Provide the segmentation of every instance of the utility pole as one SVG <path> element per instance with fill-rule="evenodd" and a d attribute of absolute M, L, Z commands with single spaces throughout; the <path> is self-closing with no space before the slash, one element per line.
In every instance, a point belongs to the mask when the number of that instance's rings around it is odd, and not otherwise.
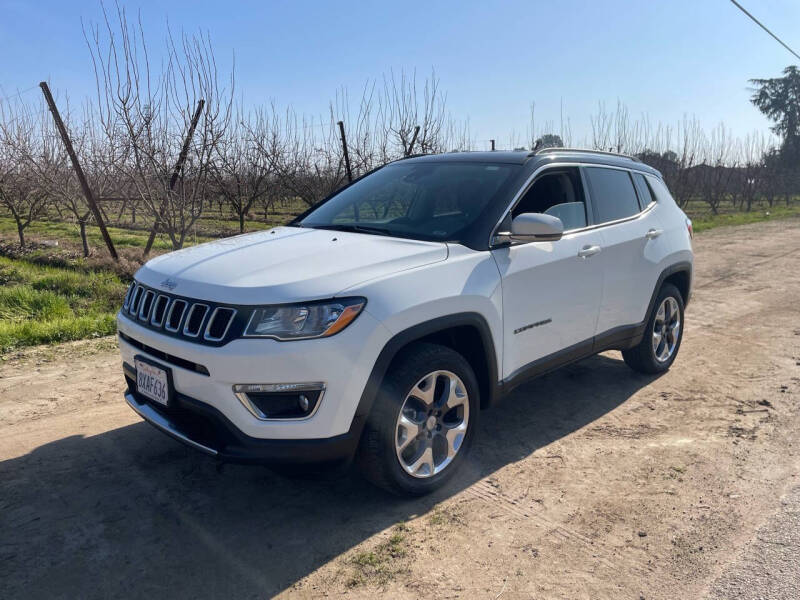
<path fill-rule="evenodd" d="M 347 152 L 347 138 L 344 137 L 344 124 L 343 120 L 338 122 L 339 128 L 339 134 L 342 138 L 342 152 L 344 152 L 344 169 L 347 174 L 347 181 L 352 183 L 353 179 L 353 171 L 350 170 L 350 156 Z"/>
<path fill-rule="evenodd" d="M 94 197 L 79 162 L 68 133 L 53 99 L 51 92 L 47 83 L 43 81 L 39 84 L 55 123 L 69 156 L 87 202 L 100 230 L 109 252 L 112 258 L 117 262 L 118 256 Z"/>
<path fill-rule="evenodd" d="M 413 152 L 413 148 L 417 139 L 420 128 L 419 124 L 415 127 L 413 135 L 407 151 L 405 155 L 407 156 L 411 156 Z"/>
<path fill-rule="evenodd" d="M 177 160 L 169 183 L 168 194 L 172 192 L 189 151 L 189 146 L 204 106 L 204 99 L 199 99 L 196 110 L 191 119 L 189 128 L 182 147 L 181 151 Z M 167 205 L 166 197 L 161 204 L 144 250 L 142 255 L 147 257 L 152 247 L 156 234 L 164 215 Z"/>

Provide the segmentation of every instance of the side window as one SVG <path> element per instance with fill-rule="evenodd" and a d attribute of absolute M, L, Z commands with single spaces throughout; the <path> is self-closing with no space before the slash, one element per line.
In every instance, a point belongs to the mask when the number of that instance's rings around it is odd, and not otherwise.
<path fill-rule="evenodd" d="M 590 187 L 592 203 L 597 223 L 599 224 L 632 216 L 640 212 L 638 200 L 630 174 L 624 170 L 596 167 L 586 167 L 585 171 Z"/>
<path fill-rule="evenodd" d="M 512 211 L 512 218 L 524 213 L 543 213 L 558 217 L 562 221 L 565 231 L 581 228 L 587 225 L 586 205 L 579 173 L 577 168 L 569 168 L 549 171 L 537 178 Z"/>
<path fill-rule="evenodd" d="M 633 177 L 636 184 L 642 209 L 644 209 L 656 200 L 652 191 L 644 176 L 640 173 L 633 173 Z"/>

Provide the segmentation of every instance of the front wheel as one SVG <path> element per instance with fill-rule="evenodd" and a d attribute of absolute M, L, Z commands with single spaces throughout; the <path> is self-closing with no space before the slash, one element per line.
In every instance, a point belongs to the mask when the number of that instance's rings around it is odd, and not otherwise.
<path fill-rule="evenodd" d="M 461 355 L 447 347 L 421 342 L 408 348 L 390 367 L 384 379 L 365 427 L 357 458 L 365 477 L 377 485 L 399 495 L 423 495 L 435 490 L 454 474 L 472 444 L 479 411 L 478 385 L 470 365 Z"/>
<path fill-rule="evenodd" d="M 652 313 L 648 320 L 643 338 L 636 347 L 622 352 L 624 360 L 630 367 L 637 371 L 649 374 L 656 374 L 666 371 L 675 360 L 681 343 L 684 323 L 684 305 L 681 293 L 674 285 L 667 283 L 662 286 L 656 299 Z"/>

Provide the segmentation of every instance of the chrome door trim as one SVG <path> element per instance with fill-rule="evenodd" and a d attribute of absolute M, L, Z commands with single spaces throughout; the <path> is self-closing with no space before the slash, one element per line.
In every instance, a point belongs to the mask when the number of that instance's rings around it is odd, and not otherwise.
<path fill-rule="evenodd" d="M 584 196 L 586 197 L 588 191 L 582 169 L 586 167 L 592 167 L 614 169 L 629 172 L 635 169 L 609 165 L 575 162 L 555 162 L 540 166 L 531 174 L 509 204 L 491 231 L 488 246 L 491 251 L 498 246 L 491 243 L 495 236 L 499 235 L 498 229 L 508 214 L 518 203 L 523 195 L 527 192 L 534 181 L 544 170 L 562 167 L 577 167 L 581 169 L 581 182 L 584 187 Z M 654 201 L 637 213 L 628 217 L 598 224 L 592 224 L 585 227 L 564 231 L 563 236 L 588 231 L 632 221 L 641 217 L 653 209 L 658 202 Z M 537 242 L 510 242 L 514 245 L 521 245 Z M 589 208 L 591 199 L 587 198 L 587 208 Z"/>

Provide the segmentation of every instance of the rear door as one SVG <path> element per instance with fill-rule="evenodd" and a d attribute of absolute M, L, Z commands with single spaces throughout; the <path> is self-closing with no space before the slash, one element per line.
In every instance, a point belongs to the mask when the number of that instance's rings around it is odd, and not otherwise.
<path fill-rule="evenodd" d="M 527 212 L 539 212 L 558 216 L 565 225 L 565 234 L 559 241 L 522 243 L 491 250 L 502 278 L 503 324 L 503 378 L 508 379 L 523 372 L 533 363 L 586 352 L 591 348 L 603 285 L 603 274 L 596 260 L 601 254 L 601 233 L 587 228 L 591 222 L 578 167 L 555 167 L 540 174 L 512 211 L 513 216 Z"/>
<path fill-rule="evenodd" d="M 597 262 L 604 271 L 602 301 L 598 315 L 597 330 L 598 337 L 614 333 L 616 329 L 638 324 L 643 321 L 654 288 L 654 276 L 658 266 L 658 253 L 653 251 L 659 237 L 663 231 L 655 211 L 650 191 L 641 174 L 618 168 L 593 166 L 583 168 L 588 186 L 595 222 L 602 237 L 602 251 Z"/>

